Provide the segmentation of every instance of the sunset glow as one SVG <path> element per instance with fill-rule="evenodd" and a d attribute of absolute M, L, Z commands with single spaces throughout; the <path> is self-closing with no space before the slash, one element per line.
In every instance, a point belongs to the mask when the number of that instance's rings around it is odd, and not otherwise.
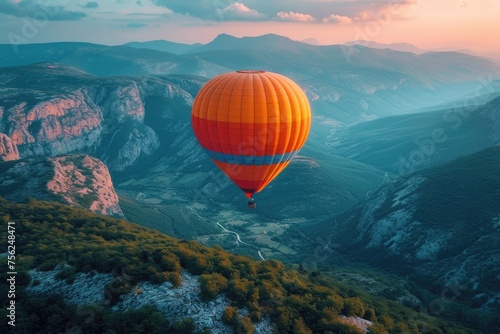
<path fill-rule="evenodd" d="M 371 2 L 342 0 L 286 1 L 241 0 L 237 1 L 223 0 L 206 1 L 164 0 L 109 0 L 74 3 L 66 0 L 50 1 L 43 5 L 31 0 L 0 0 L 0 43 L 27 43 L 65 41 L 83 41 L 113 45 L 134 41 L 142 41 L 162 39 L 185 43 L 207 43 L 223 32 L 238 37 L 276 33 L 295 40 L 314 39 L 321 44 L 336 44 L 356 40 L 390 43 L 407 42 L 424 49 L 441 48 L 496 50 L 500 48 L 495 42 L 500 26 L 500 2 L 496 0 L 467 1 L 459 0 L 396 0 Z"/>

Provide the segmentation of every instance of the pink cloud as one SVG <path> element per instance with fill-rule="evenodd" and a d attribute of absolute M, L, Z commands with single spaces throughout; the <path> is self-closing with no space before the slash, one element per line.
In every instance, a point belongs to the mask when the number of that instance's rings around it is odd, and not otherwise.
<path fill-rule="evenodd" d="M 322 22 L 327 23 L 347 24 L 348 24 L 354 21 L 350 18 L 350 17 L 332 14 L 332 15 L 329 16 L 322 19 Z"/>
<path fill-rule="evenodd" d="M 305 22 L 311 22 L 316 21 L 316 18 L 308 14 L 299 13 L 293 12 L 292 11 L 288 12 L 281 11 L 276 14 L 276 15 L 280 20 L 284 21 Z"/>
<path fill-rule="evenodd" d="M 225 19 L 234 20 L 260 20 L 264 18 L 264 15 L 253 9 L 249 8 L 242 3 L 234 2 L 222 9 L 217 9 L 217 14 Z"/>
<path fill-rule="evenodd" d="M 355 21 L 366 21 L 364 22 L 373 21 L 384 21 L 394 19 L 407 19 L 409 14 L 408 11 L 410 5 L 415 5 L 417 1 L 413 0 L 407 0 L 401 3 L 388 4 L 379 8 L 362 10 L 358 12 L 354 18 Z"/>

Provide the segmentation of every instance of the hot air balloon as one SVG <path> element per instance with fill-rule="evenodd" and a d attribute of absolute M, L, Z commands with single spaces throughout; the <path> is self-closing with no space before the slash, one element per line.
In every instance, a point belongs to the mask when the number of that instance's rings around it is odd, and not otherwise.
<path fill-rule="evenodd" d="M 263 189 L 284 169 L 303 146 L 308 136 L 311 122 L 311 111 L 306 95 L 298 85 L 290 79 L 280 74 L 258 70 L 242 70 L 223 74 L 210 79 L 201 89 L 194 100 L 192 110 L 192 124 L 195 135 L 201 146 L 216 165 L 245 193 L 249 200 L 248 205 L 254 209 L 255 203 L 252 196 Z"/>

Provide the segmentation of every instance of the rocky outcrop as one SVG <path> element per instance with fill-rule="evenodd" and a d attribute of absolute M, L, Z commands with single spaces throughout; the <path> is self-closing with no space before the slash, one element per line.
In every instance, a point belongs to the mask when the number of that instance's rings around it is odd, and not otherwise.
<path fill-rule="evenodd" d="M 105 146 L 103 144 L 104 152 L 101 157 L 112 171 L 122 172 L 128 167 L 132 166 L 139 160 L 142 155 L 149 156 L 153 154 L 160 145 L 160 141 L 158 135 L 149 127 L 141 123 L 133 122 L 133 123 L 125 125 L 113 133 Z"/>
<path fill-rule="evenodd" d="M 151 77 L 95 77 L 72 67 L 58 64 L 43 63 L 22 67 L 0 69 L 0 161 L 24 159 L 22 163 L 15 164 L 0 176 L 0 183 L 5 185 L 3 193 L 11 199 L 24 199 L 28 197 L 51 200 L 58 200 L 103 214 L 122 215 L 108 172 L 133 171 L 150 163 L 151 157 L 157 156 L 161 143 L 163 155 L 176 155 L 180 148 L 194 147 L 195 141 L 190 132 L 190 108 L 195 93 L 203 83 L 203 79 L 174 76 L 170 82 L 167 78 Z M 100 161 L 89 158 L 69 158 L 65 156 L 76 152 L 97 157 Z M 44 157 L 58 157 L 49 159 Z"/>
<path fill-rule="evenodd" d="M 74 206 L 90 210 L 97 213 L 118 216 L 123 216 L 119 203 L 118 197 L 114 189 L 109 172 L 105 164 L 95 158 L 85 155 L 70 155 L 52 158 L 28 159 L 0 163 L 0 196 L 10 200 L 24 200 L 31 198 L 46 200 L 56 200 Z"/>
<path fill-rule="evenodd" d="M 0 160 L 3 161 L 17 160 L 20 159 L 19 153 L 17 149 L 17 147 L 10 137 L 2 133 L 0 133 Z"/>
<path fill-rule="evenodd" d="M 228 299 L 221 295 L 217 298 L 208 302 L 202 301 L 199 294 L 200 288 L 198 277 L 183 271 L 182 275 L 182 284 L 175 288 L 168 282 L 159 285 L 143 282 L 134 287 L 133 291 L 120 297 L 120 301 L 113 306 L 113 311 L 127 311 L 137 309 L 147 305 L 152 305 L 163 314 L 172 323 L 184 319 L 191 318 L 198 331 L 202 331 L 207 327 L 213 334 L 223 334 L 233 332 L 232 328 L 222 322 L 221 318 L 224 309 L 231 304 Z M 77 273 L 72 283 L 68 284 L 65 280 L 57 280 L 57 275 L 64 267 L 60 266 L 50 271 L 29 270 L 32 282 L 27 289 L 29 293 L 40 293 L 54 295 L 61 295 L 67 303 L 81 306 L 86 305 L 106 306 L 110 304 L 105 298 L 105 287 L 116 278 L 111 274 L 100 274 L 95 272 L 87 273 Z M 276 333 L 269 319 L 265 318 L 255 325 L 255 334 L 271 334 Z M 244 315 L 248 314 L 248 310 L 240 309 L 239 314 Z M 36 280 L 37 284 L 33 284 Z"/>
<path fill-rule="evenodd" d="M 121 301 L 112 308 L 116 311 L 123 311 L 140 308 L 147 305 L 153 305 L 166 316 L 168 320 L 172 323 L 177 319 L 192 318 L 197 329 L 201 330 L 206 327 L 214 334 L 218 333 L 223 334 L 232 332 L 232 328 L 224 324 L 221 320 L 222 315 L 226 307 L 230 305 L 230 301 L 222 295 L 213 300 L 206 302 L 202 301 L 200 297 L 200 284 L 197 276 L 192 275 L 184 271 L 181 273 L 182 279 L 182 286 L 175 288 L 169 282 L 158 285 L 147 282 L 143 282 L 136 287 L 136 293 L 130 293 L 121 297 Z M 261 322 L 255 324 L 256 329 L 255 333 L 266 334 L 276 333 L 272 329 L 269 319 L 264 318 Z M 238 309 L 240 315 L 247 315 L 248 311 L 244 309 Z"/>
<path fill-rule="evenodd" d="M 435 290 L 439 283 L 444 291 L 452 291 L 453 300 L 460 300 L 476 307 L 489 308 L 498 308 L 500 304 L 500 289 L 494 278 L 500 275 L 500 257 L 497 250 L 500 240 L 500 177 L 500 146 L 494 146 L 477 153 L 460 158 L 442 166 L 416 173 L 406 179 L 395 180 L 380 189 L 363 204 L 337 218 L 328 240 L 337 243 L 339 252 L 344 252 L 353 259 L 386 268 L 426 285 L 433 281 L 431 288 Z M 317 235 L 328 234 L 324 230 Z"/>
<path fill-rule="evenodd" d="M 25 102 L 20 102 L 9 108 L 6 108 L 4 120 L 10 130 L 8 134 L 19 148 L 21 157 L 40 156 L 51 156 L 69 153 L 76 150 L 86 150 L 99 143 L 102 129 L 101 122 L 103 117 L 101 111 L 86 103 L 83 92 L 75 92 L 72 96 L 65 98 L 55 98 L 43 101 L 32 106 Z"/>
<path fill-rule="evenodd" d="M 61 196 L 68 204 L 87 208 L 94 212 L 107 215 L 114 215 L 123 216 L 119 203 L 118 197 L 114 189 L 108 169 L 104 163 L 97 159 L 84 155 L 58 157 L 48 159 L 54 164 L 54 177 L 47 184 L 48 191 Z"/>
<path fill-rule="evenodd" d="M 38 64 L 24 67 L 0 69 L 0 77 L 9 79 L 0 84 L 0 129 L 10 141 L 0 139 L 0 151 L 4 142 L 8 145 L 3 151 L 13 152 L 16 145 L 20 158 L 63 155 L 74 152 L 84 152 L 101 158 L 112 171 L 121 171 L 142 161 L 146 161 L 160 147 L 160 134 L 174 122 L 176 117 L 173 113 L 180 113 L 187 125 L 191 103 L 193 99 L 192 95 L 167 79 L 155 78 L 129 78 L 119 77 L 97 78 L 70 67 L 57 64 Z M 196 78 L 191 86 L 186 79 L 176 79 L 180 84 L 194 90 L 200 83 Z M 159 115 L 167 110 L 170 117 L 159 117 Z M 11 160 L 16 156 L 9 152 L 5 156 Z"/>

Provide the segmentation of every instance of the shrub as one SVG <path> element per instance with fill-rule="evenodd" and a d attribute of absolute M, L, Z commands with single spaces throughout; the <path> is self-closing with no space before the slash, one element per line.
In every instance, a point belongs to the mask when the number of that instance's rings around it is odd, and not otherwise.
<path fill-rule="evenodd" d="M 239 317 L 238 311 L 234 307 L 228 306 L 227 306 L 223 312 L 221 320 L 226 324 L 235 327 L 238 325 L 238 315 Z"/>

